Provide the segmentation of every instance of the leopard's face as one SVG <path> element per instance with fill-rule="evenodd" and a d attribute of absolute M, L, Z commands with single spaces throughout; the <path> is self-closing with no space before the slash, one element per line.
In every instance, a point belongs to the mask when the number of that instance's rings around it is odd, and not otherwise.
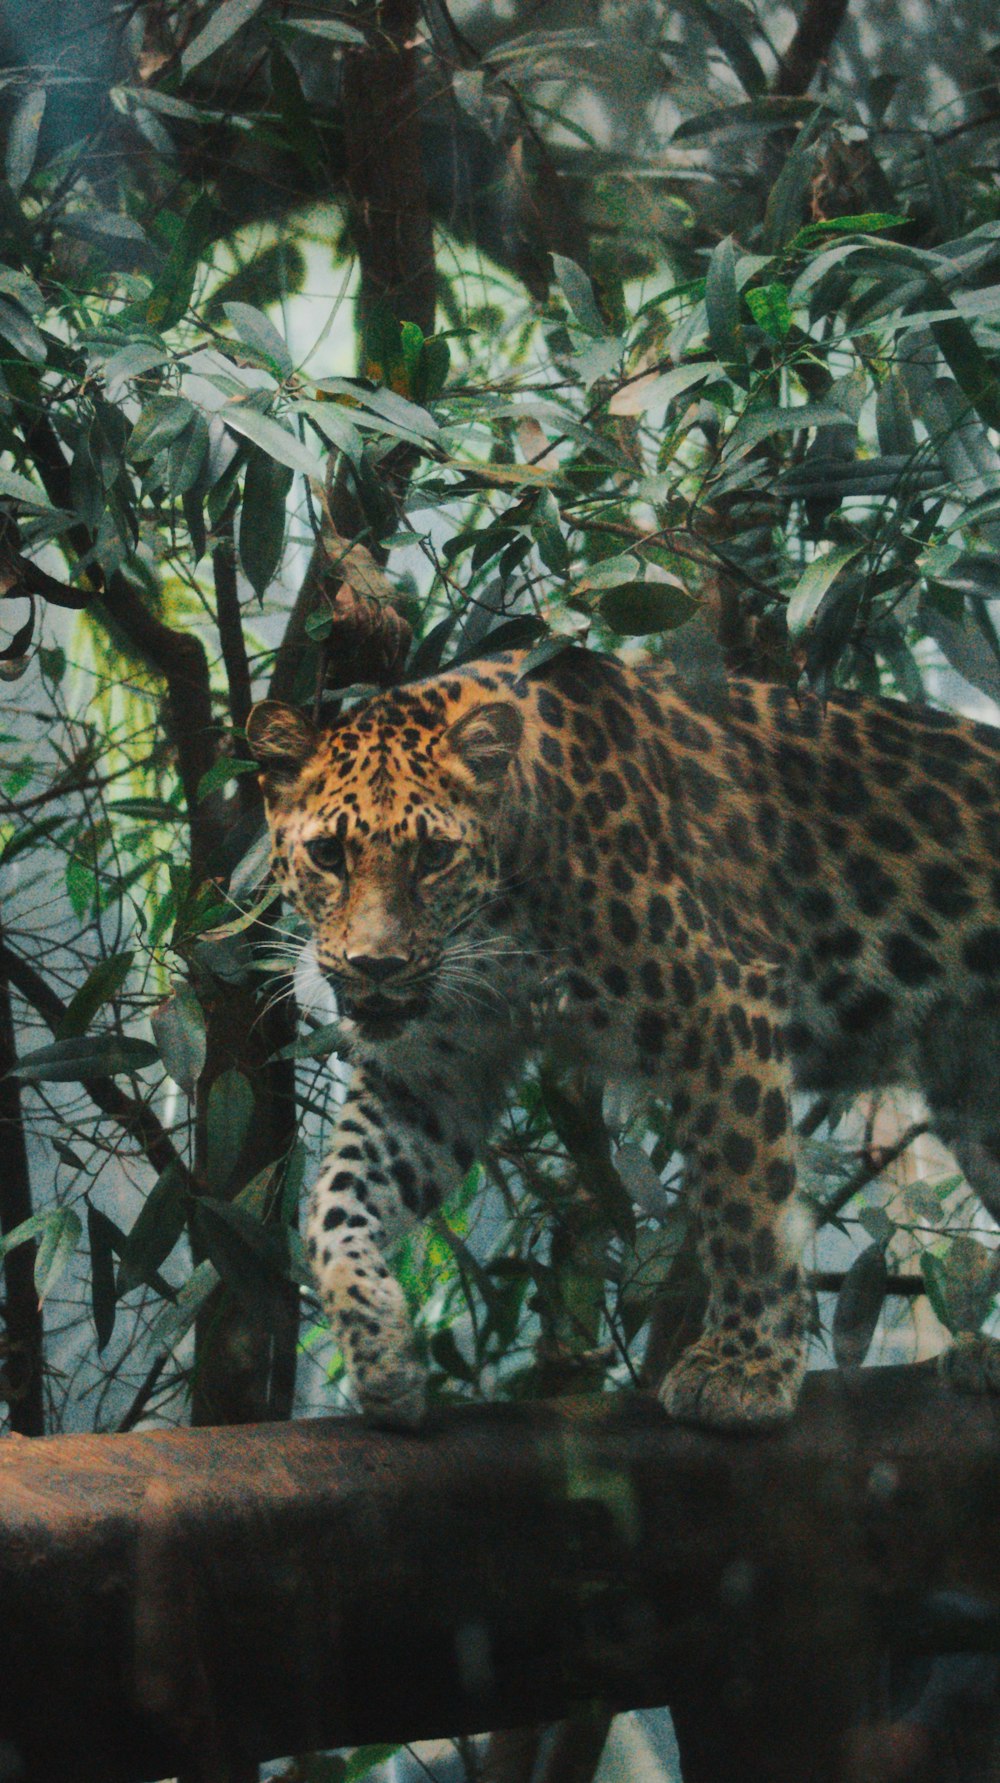
<path fill-rule="evenodd" d="M 473 968 L 476 918 L 489 910 L 500 889 L 496 815 L 507 765 L 520 734 L 520 717 L 509 704 L 481 705 L 449 725 L 444 713 L 437 724 L 420 726 L 392 720 L 393 702 L 374 701 L 361 716 L 351 714 L 327 732 L 316 733 L 287 708 L 257 707 L 247 728 L 251 744 L 261 761 L 276 875 L 284 892 L 310 925 L 315 963 L 334 988 L 341 1008 L 375 1039 L 431 1007 L 461 1003 Z M 298 754 L 288 754 L 291 738 L 298 739 Z"/>

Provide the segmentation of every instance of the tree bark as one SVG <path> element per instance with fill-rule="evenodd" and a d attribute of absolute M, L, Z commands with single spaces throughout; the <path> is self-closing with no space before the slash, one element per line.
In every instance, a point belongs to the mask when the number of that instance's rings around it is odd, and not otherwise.
<path fill-rule="evenodd" d="M 57 1438 L 0 1448 L 0 1732 L 28 1779 L 105 1783 L 190 1772 L 220 1778 L 258 1759 L 327 1746 L 437 1736 L 579 1716 L 562 1761 L 573 1768 L 589 1723 L 594 1742 L 602 1729 L 597 1710 L 671 1704 L 689 1783 L 858 1783 L 857 1756 L 899 1725 L 891 1681 L 921 1653 L 995 1655 L 1000 1639 L 1000 1418 L 990 1405 L 958 1397 L 922 1368 L 811 1376 L 797 1418 L 782 1434 L 721 1436 L 671 1425 L 650 1402 L 597 1399 L 441 1411 L 425 1437 L 381 1436 L 350 1420 L 108 1437 Z"/>
<path fill-rule="evenodd" d="M 43 1324 L 33 1277 L 36 1246 L 31 1240 L 8 1253 L 3 1262 L 5 1295 L 4 1312 L 6 1343 L 2 1372 L 12 1431 L 29 1437 L 44 1434 L 43 1375 Z M 10 992 L 10 980 L 6 970 L 0 925 L 0 1160 L 0 1230 L 5 1235 L 33 1214 L 31 1184 L 22 1113 L 19 1080 L 9 1075 L 18 1065 Z"/>

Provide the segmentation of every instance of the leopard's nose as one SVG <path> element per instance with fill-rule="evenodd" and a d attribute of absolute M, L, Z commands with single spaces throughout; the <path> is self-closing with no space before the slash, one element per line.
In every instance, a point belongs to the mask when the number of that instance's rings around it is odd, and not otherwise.
<path fill-rule="evenodd" d="M 351 968 L 376 983 L 381 983 L 401 973 L 410 963 L 408 957 L 391 955 L 375 956 L 360 954 L 347 954 L 346 959 Z"/>

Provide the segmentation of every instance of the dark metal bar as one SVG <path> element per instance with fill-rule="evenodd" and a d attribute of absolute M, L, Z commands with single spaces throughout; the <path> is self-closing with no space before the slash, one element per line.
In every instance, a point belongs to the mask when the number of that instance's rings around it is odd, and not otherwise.
<path fill-rule="evenodd" d="M 247 1761 L 330 1745 L 459 1733 L 558 1718 L 596 1697 L 617 1708 L 670 1702 L 678 1719 L 689 1781 L 737 1774 L 746 1783 L 836 1779 L 846 1727 L 869 1716 L 886 1645 L 909 1641 L 931 1592 L 995 1609 L 1000 1591 L 1000 1415 L 992 1403 L 958 1399 L 922 1369 L 814 1376 L 793 1427 L 778 1436 L 728 1439 L 670 1425 L 649 1400 L 599 1399 L 450 1411 L 423 1437 L 384 1436 L 347 1421 L 7 1442 L 0 1451 L 0 1751 L 28 1783 L 109 1783 L 185 1773 L 222 1780 Z"/>

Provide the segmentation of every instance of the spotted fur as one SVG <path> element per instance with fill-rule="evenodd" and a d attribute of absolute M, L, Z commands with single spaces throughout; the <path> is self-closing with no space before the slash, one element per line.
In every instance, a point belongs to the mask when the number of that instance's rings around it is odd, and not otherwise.
<path fill-rule="evenodd" d="M 795 1087 L 845 1094 L 898 1082 L 923 1091 L 935 1126 L 994 1215 L 1000 1211 L 1000 732 L 930 710 L 838 693 L 825 704 L 777 686 L 738 682 L 703 700 L 663 667 L 636 670 L 574 649 L 522 680 L 511 656 L 386 693 L 319 733 L 286 707 L 257 707 L 248 732 L 263 769 L 277 877 L 313 929 L 312 949 L 358 1032 L 354 1077 L 310 1202 L 307 1239 L 321 1295 L 368 1414 L 404 1426 L 421 1420 L 425 1396 L 400 1289 L 383 1260 L 387 1246 L 452 1192 L 474 1160 L 537 1032 L 538 1010 L 586 1064 L 670 1098 L 696 1204 L 710 1302 L 703 1334 L 666 1376 L 660 1395 L 670 1413 L 722 1426 L 776 1421 L 793 1409 L 804 1369 L 804 1310 L 790 1097 Z M 965 1348 L 962 1378 L 984 1373 Z"/>

